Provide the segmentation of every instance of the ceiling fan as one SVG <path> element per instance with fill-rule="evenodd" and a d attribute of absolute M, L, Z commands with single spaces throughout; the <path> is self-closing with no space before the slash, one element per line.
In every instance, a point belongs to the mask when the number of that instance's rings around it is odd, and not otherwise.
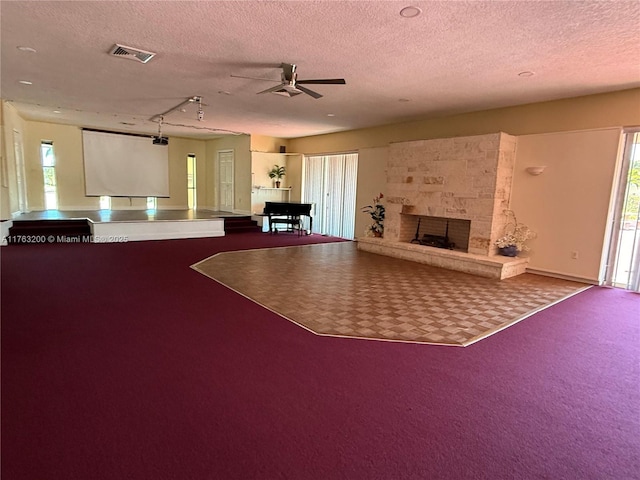
<path fill-rule="evenodd" d="M 285 96 L 292 97 L 304 93 L 311 96 L 316 99 L 320 99 L 323 95 L 301 85 L 310 84 L 324 85 L 329 84 L 346 84 L 345 79 L 329 79 L 297 80 L 296 66 L 295 64 L 282 63 L 279 68 L 282 68 L 280 84 L 260 92 L 257 94 L 274 93 Z M 231 75 L 236 78 L 245 78 L 270 81 L 276 81 L 262 78 L 246 77 Z"/>

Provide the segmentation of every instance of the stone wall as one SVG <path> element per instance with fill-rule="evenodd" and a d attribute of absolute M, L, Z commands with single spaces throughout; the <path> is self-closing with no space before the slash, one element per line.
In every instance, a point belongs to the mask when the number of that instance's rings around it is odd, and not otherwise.
<path fill-rule="evenodd" d="M 401 215 L 422 215 L 471 220 L 468 253 L 483 255 L 496 255 L 494 243 L 503 233 L 507 219 L 503 212 L 509 205 L 515 160 L 516 138 L 503 133 L 397 143 L 390 146 L 387 175 L 385 239 L 392 241 L 401 241 Z"/>

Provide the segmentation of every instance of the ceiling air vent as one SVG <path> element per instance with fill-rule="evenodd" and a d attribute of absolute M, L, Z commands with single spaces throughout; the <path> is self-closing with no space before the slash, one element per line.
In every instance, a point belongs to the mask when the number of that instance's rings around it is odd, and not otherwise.
<path fill-rule="evenodd" d="M 154 53 L 123 45 L 115 44 L 112 48 L 109 53 L 110 55 L 123 58 L 127 58 L 139 61 L 142 63 L 146 63 L 153 58 L 156 54 Z"/>

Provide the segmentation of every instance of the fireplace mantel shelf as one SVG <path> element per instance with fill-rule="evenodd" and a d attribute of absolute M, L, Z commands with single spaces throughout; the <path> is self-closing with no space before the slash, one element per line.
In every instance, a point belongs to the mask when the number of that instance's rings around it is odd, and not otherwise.
<path fill-rule="evenodd" d="M 372 237 L 362 237 L 357 239 L 358 249 L 369 252 L 407 260 L 490 278 L 503 279 L 512 277 L 524 273 L 529 262 L 528 258 L 496 256 L 485 256 L 409 243 L 405 242 L 398 242 Z"/>

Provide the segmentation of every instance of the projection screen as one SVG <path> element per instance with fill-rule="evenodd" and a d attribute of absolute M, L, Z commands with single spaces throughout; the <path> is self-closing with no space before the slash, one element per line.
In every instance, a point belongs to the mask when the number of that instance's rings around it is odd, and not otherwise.
<path fill-rule="evenodd" d="M 142 197 L 169 197 L 169 174 L 168 145 L 153 145 L 151 137 L 144 137 L 87 130 L 83 130 L 84 165 L 85 177 L 85 190 L 86 196 Z"/>

